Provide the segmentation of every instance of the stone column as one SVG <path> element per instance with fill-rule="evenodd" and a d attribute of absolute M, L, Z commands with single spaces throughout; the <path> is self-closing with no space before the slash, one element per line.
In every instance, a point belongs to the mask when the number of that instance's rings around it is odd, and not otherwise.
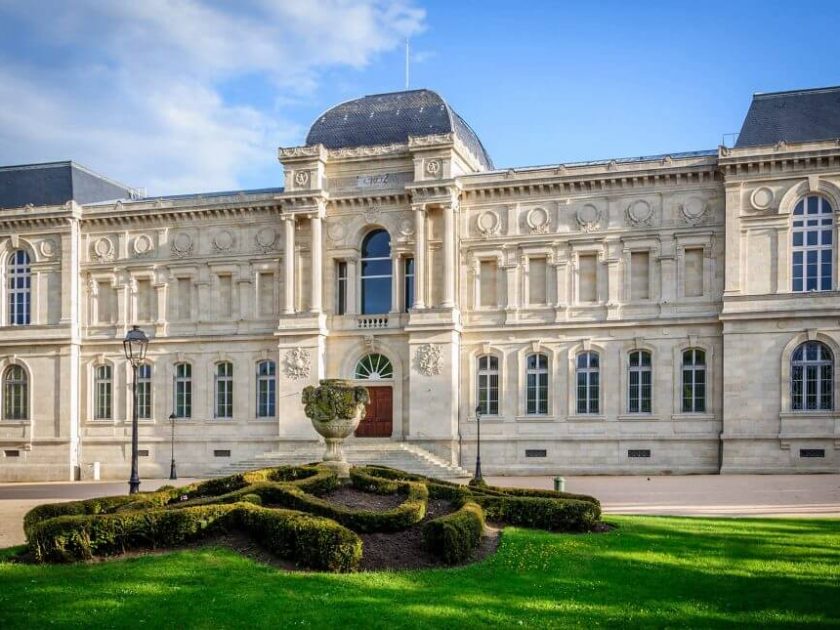
<path fill-rule="evenodd" d="M 295 278 L 294 269 L 295 247 L 295 238 L 294 234 L 295 226 L 295 220 L 293 216 L 288 216 L 283 218 L 284 224 L 284 248 L 283 261 L 284 283 L 284 314 L 295 314 L 294 295 L 294 290 Z"/>
<path fill-rule="evenodd" d="M 426 307 L 425 301 L 426 291 L 425 273 L 426 269 L 425 207 L 421 205 L 414 208 L 415 216 L 415 296 L 414 309 L 422 309 Z"/>
<path fill-rule="evenodd" d="M 392 266 L 392 280 L 391 289 L 392 295 L 390 311 L 392 313 L 399 313 L 401 310 L 401 300 L 400 281 L 402 277 L 402 270 L 400 264 L 402 259 L 399 254 L 392 252 L 391 258 Z"/>
<path fill-rule="evenodd" d="M 311 275 L 310 312 L 319 314 L 322 310 L 322 296 L 323 292 L 322 281 L 322 270 L 323 266 L 322 257 L 322 221 L 320 216 L 314 215 L 310 218 L 311 224 Z"/>
<path fill-rule="evenodd" d="M 454 307 L 455 268 L 454 264 L 455 252 L 455 238 L 454 209 L 451 203 L 443 208 L 444 229 L 443 240 L 443 254 L 444 260 L 442 305 L 445 309 Z"/>

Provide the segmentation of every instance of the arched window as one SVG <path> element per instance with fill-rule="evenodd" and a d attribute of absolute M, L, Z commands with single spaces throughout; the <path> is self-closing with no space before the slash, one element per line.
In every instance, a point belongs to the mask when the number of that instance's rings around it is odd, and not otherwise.
<path fill-rule="evenodd" d="M 175 406 L 174 413 L 177 418 L 191 418 L 192 391 L 191 364 L 187 363 L 179 363 L 175 365 L 175 393 Z"/>
<path fill-rule="evenodd" d="M 577 414 L 599 414 L 600 377 L 598 353 L 593 351 L 578 353 L 576 364 Z"/>
<path fill-rule="evenodd" d="M 151 386 L 152 368 L 150 364 L 145 363 L 138 366 L 137 373 L 136 390 L 137 412 L 138 418 L 149 419 L 152 417 L 152 390 Z"/>
<path fill-rule="evenodd" d="M 682 413 L 693 413 L 706 412 L 706 376 L 705 353 L 702 349 L 693 348 L 683 351 L 682 370 Z"/>
<path fill-rule="evenodd" d="M 28 380 L 26 372 L 23 367 L 16 365 L 10 365 L 5 371 L 3 377 L 3 398 L 4 402 L 3 415 L 3 420 L 24 420 L 28 419 Z"/>
<path fill-rule="evenodd" d="M 94 419 L 111 419 L 112 415 L 112 370 L 111 365 L 100 365 L 95 368 L 94 381 Z"/>
<path fill-rule="evenodd" d="M 391 257 L 390 237 L 387 231 L 381 229 L 372 232 L 366 236 L 362 243 L 361 260 L 361 313 L 366 314 L 379 314 L 389 312 L 391 307 L 392 275 L 393 273 Z"/>
<path fill-rule="evenodd" d="M 256 396 L 257 418 L 269 418 L 275 416 L 276 402 L 276 366 L 274 362 L 269 360 L 264 360 L 257 363 L 257 383 Z"/>
<path fill-rule="evenodd" d="M 17 250 L 11 254 L 8 267 L 9 291 L 9 325 L 26 325 L 30 324 L 31 302 L 31 281 L 30 258 L 27 252 L 23 250 Z"/>
<path fill-rule="evenodd" d="M 793 215 L 792 236 L 792 291 L 827 291 L 832 289 L 833 229 L 833 210 L 827 199 L 813 195 L 801 199 L 795 207 Z"/>
<path fill-rule="evenodd" d="M 791 355 L 791 409 L 796 411 L 813 410 L 833 410 L 833 357 L 829 348 L 823 343 L 816 341 L 808 341 L 798 346 Z"/>
<path fill-rule="evenodd" d="M 498 415 L 499 411 L 498 399 L 499 397 L 499 380 L 498 357 L 491 355 L 483 355 L 478 358 L 477 385 L 478 389 L 478 393 L 477 397 L 479 410 L 482 415 Z"/>
<path fill-rule="evenodd" d="M 630 353 L 629 357 L 628 400 L 628 413 L 651 413 L 652 381 L 651 352 L 637 350 Z"/>
<path fill-rule="evenodd" d="M 546 415 L 548 412 L 548 357 L 543 354 L 532 354 L 527 357 L 526 362 L 527 367 L 526 378 L 526 414 L 531 415 Z"/>
<path fill-rule="evenodd" d="M 393 367 L 391 362 L 388 358 L 381 354 L 368 354 L 359 361 L 356 366 L 354 375 L 354 379 L 371 380 L 393 379 Z"/>
<path fill-rule="evenodd" d="M 233 418 L 233 365 L 229 362 L 222 362 L 216 365 L 215 382 L 215 418 Z"/>

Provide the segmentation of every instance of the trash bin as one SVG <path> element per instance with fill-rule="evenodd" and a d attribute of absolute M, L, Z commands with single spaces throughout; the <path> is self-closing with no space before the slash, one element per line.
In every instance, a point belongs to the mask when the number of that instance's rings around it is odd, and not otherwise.
<path fill-rule="evenodd" d="M 559 475 L 554 478 L 554 490 L 560 492 L 565 492 L 565 479 Z"/>
<path fill-rule="evenodd" d="M 99 461 L 96 461 L 85 465 L 85 479 L 87 480 L 100 481 L 100 471 L 101 465 Z"/>

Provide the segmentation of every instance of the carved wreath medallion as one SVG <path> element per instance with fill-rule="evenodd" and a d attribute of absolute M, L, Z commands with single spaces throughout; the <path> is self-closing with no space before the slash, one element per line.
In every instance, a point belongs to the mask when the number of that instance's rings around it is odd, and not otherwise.
<path fill-rule="evenodd" d="M 284 369 L 287 377 L 293 380 L 308 378 L 311 372 L 311 362 L 309 352 L 299 347 L 287 351 L 284 357 Z"/>
<path fill-rule="evenodd" d="M 708 212 L 708 203 L 704 200 L 698 197 L 691 197 L 682 204 L 680 206 L 680 211 L 685 222 L 691 224 L 696 224 L 702 221 Z"/>
<path fill-rule="evenodd" d="M 171 249 L 172 253 L 179 257 L 185 257 L 191 254 L 193 250 L 193 242 L 191 236 L 185 232 L 181 232 L 175 236 L 171 243 Z"/>
<path fill-rule="evenodd" d="M 152 239 L 147 234 L 140 234 L 133 239 L 132 246 L 133 251 L 136 256 L 141 257 L 151 254 L 153 247 Z"/>
<path fill-rule="evenodd" d="M 636 226 L 645 225 L 649 226 L 652 222 L 654 213 L 653 209 L 650 203 L 644 200 L 636 200 L 629 205 L 625 212 L 626 224 Z"/>
<path fill-rule="evenodd" d="M 302 187 L 306 186 L 309 182 L 310 176 L 308 171 L 302 170 L 303 171 L 298 171 L 294 174 L 294 178 L 295 184 Z"/>
<path fill-rule="evenodd" d="M 601 220 L 601 211 L 595 206 L 591 204 L 587 204 L 577 210 L 575 217 L 580 229 L 585 232 L 592 232 L 598 228 Z"/>
<path fill-rule="evenodd" d="M 442 365 L 442 358 L 440 346 L 427 343 L 419 346 L 415 354 L 415 365 L 418 372 L 426 376 L 433 376 L 441 373 Z"/>
<path fill-rule="evenodd" d="M 94 243 L 92 255 L 94 259 L 101 261 L 109 261 L 114 259 L 114 246 L 112 241 L 107 236 L 99 239 Z"/>
<path fill-rule="evenodd" d="M 230 250 L 233 245 L 234 239 L 232 234 L 226 230 L 222 230 L 215 234 L 212 240 L 212 244 L 215 251 L 220 252 L 224 252 Z"/>
<path fill-rule="evenodd" d="M 441 164 L 440 160 L 435 159 L 431 159 L 426 162 L 426 173 L 432 176 L 436 176 L 440 173 L 441 169 Z"/>
<path fill-rule="evenodd" d="M 530 209 L 526 216 L 526 222 L 532 234 L 546 234 L 549 230 L 551 222 L 551 218 L 547 210 L 541 207 Z"/>
<path fill-rule="evenodd" d="M 277 237 L 277 235 L 274 229 L 270 227 L 262 227 L 255 235 L 255 243 L 258 250 L 264 253 L 266 253 L 272 250 L 275 244 Z"/>
<path fill-rule="evenodd" d="M 479 215 L 476 220 L 476 228 L 485 238 L 496 234 L 500 231 L 501 225 L 501 220 L 498 214 L 492 210 L 487 210 Z"/>

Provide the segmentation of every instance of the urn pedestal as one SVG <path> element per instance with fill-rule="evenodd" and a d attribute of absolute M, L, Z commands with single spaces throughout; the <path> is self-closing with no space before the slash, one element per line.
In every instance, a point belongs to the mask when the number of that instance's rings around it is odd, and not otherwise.
<path fill-rule="evenodd" d="M 317 432 L 325 438 L 326 448 L 323 458 L 323 464 L 334 470 L 340 478 L 349 478 L 350 465 L 346 460 L 343 450 L 343 442 L 358 427 L 370 398 L 366 388 L 352 385 L 349 381 L 338 379 L 323 379 L 317 387 L 311 386 L 304 388 L 302 396 L 305 412 Z"/>

